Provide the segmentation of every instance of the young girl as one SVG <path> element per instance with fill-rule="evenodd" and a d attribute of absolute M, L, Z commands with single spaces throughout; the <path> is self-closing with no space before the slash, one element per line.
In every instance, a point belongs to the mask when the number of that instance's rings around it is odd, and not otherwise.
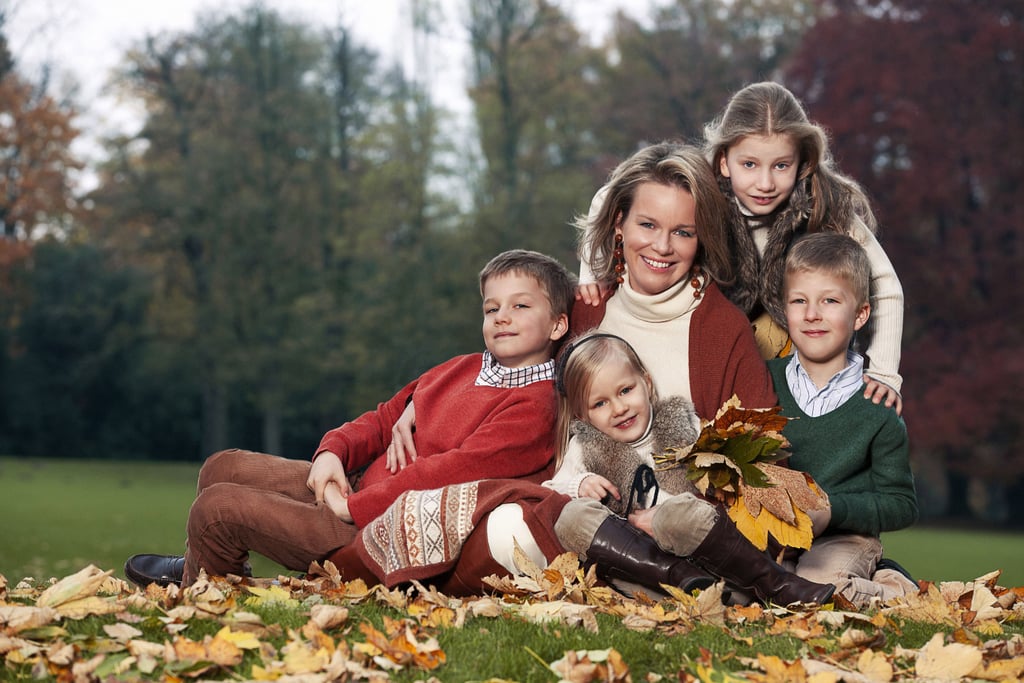
<path fill-rule="evenodd" d="M 762 355 L 767 359 L 789 354 L 790 348 L 781 294 L 785 255 L 793 241 L 802 234 L 826 231 L 850 234 L 866 249 L 872 265 L 871 300 L 873 319 L 869 341 L 864 351 L 867 360 L 865 397 L 901 409 L 899 363 L 903 321 L 903 291 L 894 269 L 874 234 L 876 221 L 862 188 L 839 171 L 830 154 L 825 130 L 811 122 L 792 92 L 775 82 L 753 83 L 734 94 L 721 115 L 705 127 L 705 152 L 731 205 L 730 232 L 735 278 L 722 283 L 724 293 L 751 319 Z M 594 304 L 598 294 L 593 278 L 585 266 L 581 271 L 580 297 Z M 602 191 L 594 200 L 600 207 Z"/>
<path fill-rule="evenodd" d="M 688 590 L 706 587 L 721 577 L 733 588 L 750 591 L 762 601 L 781 604 L 828 602 L 835 586 L 811 582 L 792 574 L 751 545 L 736 528 L 721 506 L 699 496 L 681 468 L 655 471 L 654 455 L 670 448 L 688 446 L 698 439 L 700 423 L 690 401 L 680 397 L 658 400 L 649 373 L 631 346 L 619 336 L 590 331 L 566 346 L 556 363 L 555 382 L 559 396 L 558 445 L 555 475 L 545 485 L 573 498 L 560 515 L 554 530 L 563 546 L 585 556 L 606 580 L 632 582 L 657 590 L 662 583 Z"/>

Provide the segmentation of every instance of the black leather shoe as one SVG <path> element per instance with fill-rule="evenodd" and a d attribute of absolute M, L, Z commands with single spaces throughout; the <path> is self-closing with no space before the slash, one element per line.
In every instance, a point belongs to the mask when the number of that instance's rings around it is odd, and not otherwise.
<path fill-rule="evenodd" d="M 126 578 L 141 587 L 145 587 L 151 583 L 155 583 L 161 586 L 175 585 L 180 586 L 183 578 L 184 562 L 184 556 L 174 556 L 150 554 L 138 554 L 129 558 L 124 565 L 124 571 Z"/>

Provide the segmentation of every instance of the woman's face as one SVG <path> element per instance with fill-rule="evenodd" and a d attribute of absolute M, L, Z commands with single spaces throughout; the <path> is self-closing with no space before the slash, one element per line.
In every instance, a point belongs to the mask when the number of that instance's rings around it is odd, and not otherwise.
<path fill-rule="evenodd" d="M 616 228 L 616 234 L 621 235 L 623 242 L 623 253 L 630 286 L 639 293 L 651 295 L 663 292 L 689 275 L 698 249 L 698 236 L 695 221 L 695 199 L 686 189 L 648 181 L 638 187 L 630 212 L 624 217 Z"/>

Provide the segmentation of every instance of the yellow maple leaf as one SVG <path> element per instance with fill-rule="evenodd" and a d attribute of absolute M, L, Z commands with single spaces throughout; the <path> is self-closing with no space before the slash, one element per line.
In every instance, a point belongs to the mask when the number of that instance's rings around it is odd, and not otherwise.
<path fill-rule="evenodd" d="M 250 586 L 246 588 L 253 595 L 245 601 L 250 604 L 260 605 L 277 603 L 289 607 L 298 608 L 299 602 L 291 597 L 291 592 L 277 585 L 272 585 L 267 588 L 255 586 Z"/>
<path fill-rule="evenodd" d="M 982 664 L 983 658 L 981 651 L 975 647 L 958 643 L 945 644 L 943 633 L 936 633 L 918 653 L 915 664 L 915 670 L 918 676 L 924 678 L 934 678 L 946 680 L 956 680 L 969 675 Z"/>
<path fill-rule="evenodd" d="M 176 660 L 187 662 L 195 662 L 204 661 L 207 656 L 206 649 L 202 643 L 195 641 L 183 636 L 179 636 L 172 642 L 173 654 Z"/>
<path fill-rule="evenodd" d="M 813 538 L 811 519 L 806 513 L 796 507 L 792 508 L 794 523 L 790 524 L 774 515 L 769 509 L 763 506 L 756 517 L 751 514 L 746 505 L 746 497 L 740 494 L 727 511 L 739 531 L 758 549 L 765 551 L 769 532 L 780 544 L 790 547 L 809 549 Z"/>
<path fill-rule="evenodd" d="M 805 683 L 807 678 L 806 672 L 800 661 L 787 662 L 776 656 L 758 654 L 757 659 L 759 666 L 765 671 L 765 676 L 754 679 L 767 683 Z"/>
<path fill-rule="evenodd" d="M 229 667 L 234 667 L 241 663 L 243 656 L 242 649 L 230 640 L 230 636 L 223 635 L 225 629 L 222 629 L 217 635 L 204 641 L 208 659 L 212 662 L 220 666 Z"/>
<path fill-rule="evenodd" d="M 737 677 L 726 671 L 717 669 L 701 664 L 697 664 L 695 668 L 697 676 L 702 683 L 745 683 L 750 679 Z"/>
<path fill-rule="evenodd" d="M 894 674 L 894 670 L 892 665 L 885 653 L 879 653 L 869 649 L 865 649 L 859 656 L 857 662 L 857 671 L 862 674 L 874 683 L 887 683 L 892 680 Z"/>
<path fill-rule="evenodd" d="M 326 648 L 315 648 L 309 643 L 299 640 L 293 640 L 286 644 L 282 649 L 284 656 L 282 660 L 285 672 L 292 675 L 316 673 L 322 671 L 328 664 L 330 660 L 330 654 Z"/>
<path fill-rule="evenodd" d="M 215 634 L 215 639 L 222 639 L 230 642 L 240 649 L 259 649 L 261 646 L 260 640 L 253 634 L 245 631 L 233 631 L 229 626 L 225 626 Z"/>

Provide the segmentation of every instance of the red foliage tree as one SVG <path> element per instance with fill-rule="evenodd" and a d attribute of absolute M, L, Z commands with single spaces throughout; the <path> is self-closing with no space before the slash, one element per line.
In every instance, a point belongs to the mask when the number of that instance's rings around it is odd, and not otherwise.
<path fill-rule="evenodd" d="M 0 76 L 0 237 L 11 239 L 31 236 L 35 227 L 42 224 L 65 228 L 74 209 L 71 174 L 83 167 L 73 155 L 69 147 L 79 133 L 72 125 L 73 112 L 58 105 L 52 98 L 39 93 L 12 70 Z"/>
<path fill-rule="evenodd" d="M 812 117 L 829 127 L 840 166 L 863 183 L 874 199 L 882 228 L 881 239 L 903 282 L 907 305 L 903 363 L 905 414 L 915 448 L 946 455 L 948 467 L 986 478 L 1007 480 L 1024 473 L 1021 415 L 1024 411 L 1024 316 L 1018 291 L 1024 210 L 1020 197 L 1024 182 L 1024 6 L 1017 0 L 842 0 L 828 4 L 829 16 L 812 29 L 787 72 L 787 84 L 804 100 Z"/>

